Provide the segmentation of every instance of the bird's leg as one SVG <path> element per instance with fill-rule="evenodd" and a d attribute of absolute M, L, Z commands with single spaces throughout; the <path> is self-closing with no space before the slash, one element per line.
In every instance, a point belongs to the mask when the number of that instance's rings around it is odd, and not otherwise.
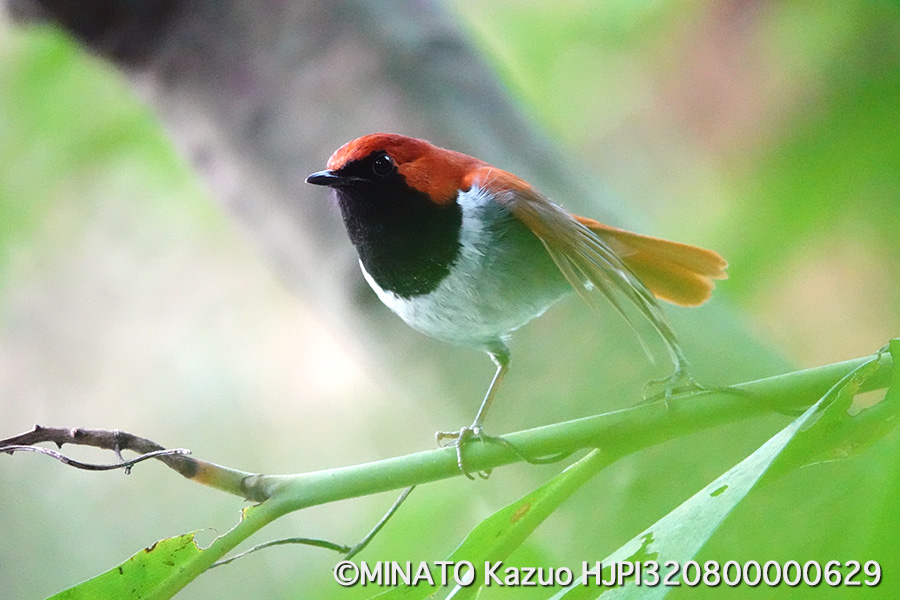
<path fill-rule="evenodd" d="M 665 321 L 655 324 L 664 340 L 675 367 L 674 373 L 662 378 L 649 380 L 643 387 L 643 395 L 645 403 L 663 399 L 668 404 L 676 395 L 709 391 L 708 388 L 696 381 L 690 372 L 689 365 L 673 332 Z M 653 389 L 661 386 L 663 390 L 659 391 Z"/>
<path fill-rule="evenodd" d="M 462 428 L 455 432 L 437 432 L 435 436 L 439 445 L 451 445 L 456 448 L 458 468 L 469 478 L 473 479 L 464 463 L 462 448 L 465 441 L 470 438 L 475 438 L 484 442 L 490 437 L 484 434 L 483 425 L 486 415 L 494 399 L 500 384 L 508 371 L 510 359 L 509 351 L 504 344 L 499 343 L 486 351 L 496 366 L 496 370 L 493 378 L 471 426 Z M 452 440 L 451 444 L 444 444 L 444 440 Z M 479 476 L 486 478 L 487 475 L 479 472 Z"/>
<path fill-rule="evenodd" d="M 700 383 L 692 376 L 689 365 L 677 340 L 668 325 L 663 322 L 664 328 L 660 330 L 666 344 L 675 367 L 674 373 L 662 378 L 649 380 L 643 387 L 643 403 L 651 403 L 662 399 L 668 407 L 675 397 L 701 393 L 722 392 L 745 396 L 747 393 L 731 386 L 707 386 Z M 660 391 L 655 390 L 661 387 Z"/>
<path fill-rule="evenodd" d="M 474 420 L 470 428 L 473 436 L 479 438 L 483 437 L 483 422 L 496 394 L 500 384 L 508 371 L 509 367 L 509 354 L 507 349 L 502 353 L 490 352 L 489 356 L 496 366 L 496 370 L 489 387 L 481 404 Z"/>

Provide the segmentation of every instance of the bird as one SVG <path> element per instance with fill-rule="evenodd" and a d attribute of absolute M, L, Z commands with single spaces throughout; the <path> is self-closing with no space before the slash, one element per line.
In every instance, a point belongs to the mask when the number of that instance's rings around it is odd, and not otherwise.
<path fill-rule="evenodd" d="M 607 302 L 635 328 L 626 305 L 647 319 L 662 339 L 675 366 L 673 374 L 663 380 L 667 401 L 675 391 L 700 387 L 690 374 L 688 364 L 677 338 L 660 307 L 659 299 L 681 306 L 697 306 L 709 299 L 715 280 L 726 278 L 726 261 L 715 251 L 627 231 L 569 213 L 520 177 L 474 157 L 437 146 L 425 140 L 392 133 L 371 133 L 348 142 L 331 154 L 325 169 L 308 175 L 306 183 L 332 188 L 347 232 L 357 252 L 363 276 L 381 301 L 411 327 L 433 338 L 485 351 L 496 367 L 473 423 L 456 431 L 436 433 L 438 443 L 456 446 L 458 469 L 471 478 L 463 457 L 463 443 L 470 438 L 487 439 L 483 423 L 511 363 L 507 340 L 516 329 L 542 314 L 561 297 L 573 292 L 599 311 Z"/>

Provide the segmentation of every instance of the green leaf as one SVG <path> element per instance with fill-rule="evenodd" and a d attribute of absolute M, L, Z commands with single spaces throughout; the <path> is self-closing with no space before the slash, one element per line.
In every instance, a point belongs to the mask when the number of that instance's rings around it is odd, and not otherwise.
<path fill-rule="evenodd" d="M 140 551 L 121 564 L 89 580 L 54 595 L 49 600 L 89 600 L 99 598 L 115 598 L 125 600 L 145 600 L 169 598 L 178 591 L 163 585 L 170 577 L 172 573 L 179 570 L 203 552 L 194 541 L 194 531 L 175 537 L 162 540 Z"/>
<path fill-rule="evenodd" d="M 841 379 L 816 403 L 752 454 L 644 531 L 639 534 L 602 561 L 603 566 L 616 562 L 655 561 L 661 566 L 667 561 L 677 561 L 682 565 L 691 560 L 710 538 L 725 519 L 768 472 L 782 473 L 808 461 L 810 457 L 824 452 L 824 443 L 835 444 L 837 431 L 859 431 L 846 423 L 855 419 L 849 410 L 856 395 L 865 381 L 880 369 L 879 357 L 875 357 Z M 661 585 L 652 587 L 629 585 L 635 581 L 633 576 L 625 579 L 625 585 L 618 587 L 597 587 L 592 577 L 586 586 L 577 575 L 575 582 L 555 594 L 551 600 L 594 598 L 603 595 L 608 598 L 639 598 L 643 600 L 663 597 L 673 588 Z M 603 580 L 609 580 L 610 570 L 607 566 L 602 573 Z M 895 340 L 891 346 L 892 355 L 900 350 Z M 900 394 L 893 391 L 899 386 L 892 384 L 891 399 Z M 660 573 L 663 577 L 667 572 L 661 568 Z M 896 384 L 896 368 L 893 372 Z"/>
<path fill-rule="evenodd" d="M 485 561 L 502 561 L 512 552 L 551 514 L 569 497 L 592 477 L 618 457 L 594 450 L 549 481 L 532 492 L 501 509 L 477 525 L 447 560 L 455 562 L 470 561 L 481 575 Z M 377 596 L 381 600 L 410 600 L 426 598 L 435 592 L 433 587 L 422 585 L 414 587 L 407 586 L 395 588 Z M 457 600 L 475 597 L 480 587 L 477 582 L 469 587 L 457 586 L 448 597 Z M 439 585 L 441 573 L 432 567 L 433 580 Z"/>
<path fill-rule="evenodd" d="M 47 600 L 63 600 L 105 598 L 113 598 L 129 600 L 161 600 L 170 598 L 248 537 L 287 511 L 285 504 L 270 500 L 260 504 L 246 507 L 241 512 L 241 518 L 237 525 L 214 540 L 210 546 L 202 550 L 195 543 L 193 532 L 160 541 L 137 553 L 127 561 L 102 574 L 53 596 Z"/>
<path fill-rule="evenodd" d="M 882 368 L 878 360 L 872 360 L 862 365 L 846 376 L 838 385 L 842 385 L 833 402 L 815 416 L 798 432 L 777 462 L 766 475 L 767 481 L 799 467 L 820 462 L 845 459 L 861 453 L 894 429 L 900 409 L 900 384 L 897 379 L 900 369 L 891 368 L 891 384 L 887 393 L 878 402 L 865 406 L 857 406 L 854 401 L 863 386 Z M 900 340 L 892 340 L 889 351 L 896 366 L 900 350 Z"/>

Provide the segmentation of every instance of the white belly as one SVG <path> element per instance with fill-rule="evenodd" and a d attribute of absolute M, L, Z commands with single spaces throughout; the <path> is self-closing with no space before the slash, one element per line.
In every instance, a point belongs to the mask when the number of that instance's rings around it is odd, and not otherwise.
<path fill-rule="evenodd" d="M 570 288 L 537 238 L 505 210 L 474 188 L 471 192 L 459 194 L 458 202 L 462 209 L 460 253 L 450 272 L 433 291 L 425 295 L 403 298 L 381 288 L 360 264 L 365 278 L 384 304 L 414 328 L 428 335 L 454 343 L 481 347 L 490 345 L 542 313 Z"/>

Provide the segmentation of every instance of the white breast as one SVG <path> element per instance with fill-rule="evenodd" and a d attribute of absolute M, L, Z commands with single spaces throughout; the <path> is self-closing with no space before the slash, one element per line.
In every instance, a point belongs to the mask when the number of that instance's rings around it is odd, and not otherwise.
<path fill-rule="evenodd" d="M 448 275 L 432 293 L 407 299 L 381 288 L 360 263 L 364 276 L 383 303 L 415 329 L 434 337 L 462 345 L 484 346 L 500 339 L 543 312 L 570 288 L 537 238 L 505 209 L 493 201 L 489 194 L 474 187 L 470 192 L 461 192 L 457 199 L 462 211 L 459 255 Z"/>

